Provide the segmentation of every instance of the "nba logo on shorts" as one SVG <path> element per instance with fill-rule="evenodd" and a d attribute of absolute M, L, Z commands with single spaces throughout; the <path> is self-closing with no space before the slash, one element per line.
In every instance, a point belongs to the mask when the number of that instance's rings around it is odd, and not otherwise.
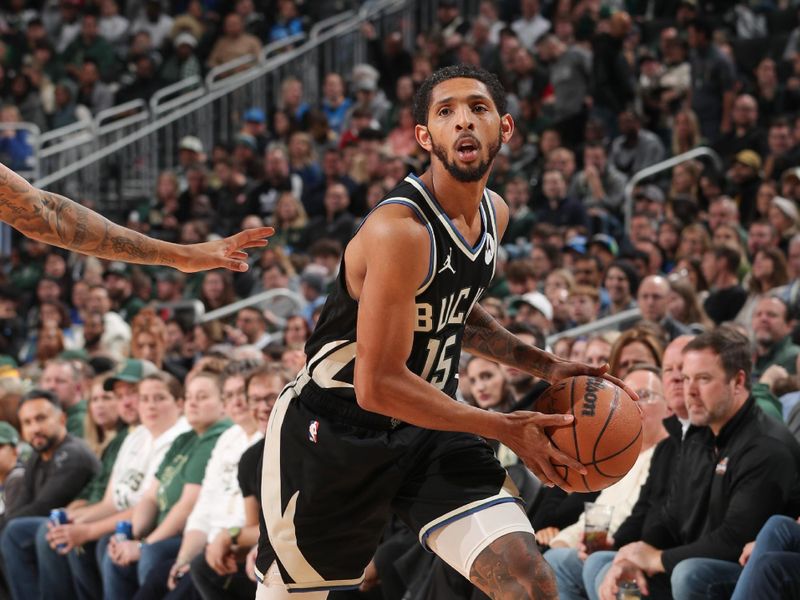
<path fill-rule="evenodd" d="M 308 440 L 314 443 L 317 443 L 318 439 L 319 422 L 315 420 L 310 422 L 308 432 Z"/>

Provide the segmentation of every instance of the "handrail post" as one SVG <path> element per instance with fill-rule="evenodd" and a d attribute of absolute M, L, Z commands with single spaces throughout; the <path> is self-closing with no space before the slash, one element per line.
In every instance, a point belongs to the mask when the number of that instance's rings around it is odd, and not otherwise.
<path fill-rule="evenodd" d="M 710 157 L 720 171 L 722 167 L 722 160 L 716 151 L 709 147 L 701 146 L 645 168 L 635 173 L 625 186 L 624 194 L 625 198 L 624 210 L 625 224 L 625 236 L 629 230 L 633 209 L 632 194 L 635 187 L 639 182 L 649 178 L 658 173 L 669 170 L 682 163 L 697 158 L 704 156 Z"/>

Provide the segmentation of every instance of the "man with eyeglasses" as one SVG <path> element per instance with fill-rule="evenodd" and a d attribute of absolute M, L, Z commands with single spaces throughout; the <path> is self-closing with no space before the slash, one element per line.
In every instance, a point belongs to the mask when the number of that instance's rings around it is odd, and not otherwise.
<path fill-rule="evenodd" d="M 753 539 L 768 517 L 774 514 L 797 515 L 800 510 L 800 447 L 785 427 L 766 416 L 757 405 L 751 389 L 751 348 L 748 338 L 732 328 L 720 327 L 693 338 L 683 347 L 681 368 L 685 402 L 691 424 L 685 435 L 682 449 L 672 469 L 674 475 L 668 492 L 662 495 L 662 504 L 655 503 L 644 519 L 640 535 L 621 547 L 609 568 L 608 556 L 600 569 L 596 563 L 605 557 L 592 555 L 584 568 L 584 584 L 589 598 L 614 599 L 620 581 L 635 579 L 643 593 L 653 600 L 668 598 L 729 597 L 741 570 L 737 561 L 745 544 Z"/>
<path fill-rule="evenodd" d="M 233 599 L 251 600 L 255 596 L 256 585 L 253 568 L 254 555 L 243 563 L 244 553 L 256 544 L 259 534 L 258 516 L 260 495 L 261 460 L 264 452 L 264 440 L 260 439 L 243 452 L 239 461 L 238 472 L 238 483 L 244 496 L 245 518 L 243 526 L 219 530 L 210 540 L 204 551 L 191 562 L 191 579 L 204 600 Z M 246 381 L 247 404 L 260 435 L 265 431 L 272 408 L 282 388 L 289 380 L 285 373 L 271 366 L 265 366 L 249 374 Z"/>
<path fill-rule="evenodd" d="M 664 397 L 660 369 L 650 365 L 637 364 L 633 366 L 624 379 L 625 383 L 639 395 L 638 404 L 642 412 L 642 448 L 635 464 L 625 477 L 601 492 L 594 503 L 614 507 L 608 532 L 607 547 L 615 548 L 619 528 L 628 518 L 643 490 L 657 446 L 667 435 L 662 422 L 669 414 Z M 560 599 L 584 598 L 583 574 L 587 557 L 583 539 L 585 512 L 576 523 L 560 531 L 550 542 L 550 550 L 544 554 L 545 559 L 553 568 L 556 574 Z"/>

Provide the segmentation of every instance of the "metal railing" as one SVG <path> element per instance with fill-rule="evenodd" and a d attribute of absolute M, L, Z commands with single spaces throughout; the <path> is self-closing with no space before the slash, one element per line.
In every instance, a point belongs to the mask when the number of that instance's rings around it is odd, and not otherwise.
<path fill-rule="evenodd" d="M 255 306 L 261 309 L 267 308 L 275 313 L 277 317 L 285 318 L 300 311 L 306 303 L 302 296 L 296 292 L 285 288 L 279 288 L 262 292 L 198 316 L 198 322 L 203 323 L 225 318 L 234 314 L 244 308 Z"/>
<path fill-rule="evenodd" d="M 620 325 L 638 320 L 642 315 L 638 307 L 623 311 L 619 313 L 602 318 L 595 321 L 560 332 L 551 335 L 546 338 L 546 343 L 549 348 L 558 340 L 565 337 L 578 337 L 609 329 L 618 329 Z"/>
<path fill-rule="evenodd" d="M 633 210 L 633 190 L 640 182 L 649 178 L 661 172 L 669 170 L 682 163 L 702 157 L 708 157 L 713 161 L 718 171 L 722 171 L 722 161 L 718 153 L 709 147 L 701 146 L 671 158 L 665 160 L 645 168 L 634 174 L 625 187 L 624 193 L 625 197 L 624 213 L 625 221 L 625 232 L 629 231 L 630 222 Z"/>
<path fill-rule="evenodd" d="M 356 64 L 366 61 L 366 42 L 360 30 L 366 20 L 374 21 L 379 30 L 414 31 L 420 0 L 378 0 L 364 5 L 358 12 L 348 11 L 320 22 L 307 34 L 300 34 L 266 46 L 258 57 L 243 57 L 211 70 L 201 86 L 196 80 L 180 82 L 157 93 L 148 105 L 116 107 L 94 119 L 90 127 L 73 129 L 81 135 L 74 137 L 57 132 L 51 133 L 52 147 L 43 159 L 42 177 L 36 179 L 36 185 L 77 198 L 93 197 L 105 208 L 126 209 L 126 203 L 152 196 L 158 172 L 176 166 L 178 141 L 185 135 L 194 135 L 200 138 L 207 151 L 219 140 L 229 142 L 241 126 L 240 117 L 249 106 L 270 109 L 279 106 L 281 83 L 288 77 L 296 77 L 303 83 L 306 98 L 319 98 L 322 74 L 332 70 L 345 74 Z"/>

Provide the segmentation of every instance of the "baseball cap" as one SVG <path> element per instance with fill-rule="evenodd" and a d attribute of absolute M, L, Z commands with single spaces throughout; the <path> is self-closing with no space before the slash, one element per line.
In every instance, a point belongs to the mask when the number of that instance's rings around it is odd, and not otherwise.
<path fill-rule="evenodd" d="M 184 136 L 180 141 L 179 146 L 179 150 L 186 150 L 198 153 L 203 153 L 203 145 L 200 139 L 194 136 Z"/>
<path fill-rule="evenodd" d="M 643 197 L 648 200 L 654 202 L 660 203 L 664 203 L 665 199 L 664 193 L 658 186 L 651 184 L 643 186 L 639 191 L 637 195 L 639 197 Z"/>
<path fill-rule="evenodd" d="M 256 139 L 252 136 L 248 134 L 238 134 L 235 139 L 236 145 L 244 146 L 254 151 L 258 150 L 257 149 L 257 143 Z"/>
<path fill-rule="evenodd" d="M 158 368 L 150 361 L 141 359 L 127 359 L 120 370 L 114 375 L 105 380 L 103 387 L 105 391 L 113 391 L 114 385 L 119 381 L 131 383 L 138 383 L 146 377 L 158 372 Z"/>
<path fill-rule="evenodd" d="M 10 355 L 0 355 L 0 378 L 18 378 L 20 375 L 17 363 Z"/>
<path fill-rule="evenodd" d="M 368 91 L 373 92 L 377 90 L 377 82 L 373 78 L 365 77 L 355 82 L 355 91 Z"/>
<path fill-rule="evenodd" d="M 540 312 L 547 320 L 552 320 L 553 316 L 553 312 L 552 305 L 545 295 L 537 291 L 533 291 L 525 294 L 512 301 L 510 306 L 512 309 L 516 309 L 522 304 L 527 304 Z"/>
<path fill-rule="evenodd" d="M 573 236 L 563 247 L 563 251 L 572 251 L 576 252 L 580 254 L 585 254 L 587 250 L 587 238 L 583 236 Z"/>
<path fill-rule="evenodd" d="M 245 122 L 262 123 L 266 122 L 265 112 L 261 109 L 256 107 L 252 107 L 247 110 L 243 115 L 243 119 Z"/>
<path fill-rule="evenodd" d="M 599 233 L 592 236 L 591 240 L 589 245 L 600 245 L 610 252 L 613 256 L 617 256 L 619 251 L 618 245 L 615 239 L 611 235 Z"/>
<path fill-rule="evenodd" d="M 130 269 L 129 265 L 120 261 L 114 261 L 108 265 L 103 273 L 104 278 L 110 275 L 116 275 L 120 277 L 127 278 L 130 276 Z"/>
<path fill-rule="evenodd" d="M 800 212 L 794 202 L 786 198 L 780 196 L 776 196 L 771 200 L 771 204 L 778 208 L 781 212 L 795 223 L 800 222 Z"/>
<path fill-rule="evenodd" d="M 760 156 L 753 150 L 746 149 L 737 153 L 734 159 L 734 162 L 742 164 L 751 168 L 757 171 L 761 169 L 761 164 L 762 164 Z"/>
<path fill-rule="evenodd" d="M 188 45 L 193 48 L 197 47 L 197 39 L 191 33 L 185 32 L 181 32 L 175 39 L 174 43 L 174 47 L 176 48 L 184 44 Z"/>
<path fill-rule="evenodd" d="M 7 444 L 16 446 L 19 442 L 19 435 L 15 428 L 12 425 L 5 421 L 0 421 L 0 445 L 7 445 Z"/>

